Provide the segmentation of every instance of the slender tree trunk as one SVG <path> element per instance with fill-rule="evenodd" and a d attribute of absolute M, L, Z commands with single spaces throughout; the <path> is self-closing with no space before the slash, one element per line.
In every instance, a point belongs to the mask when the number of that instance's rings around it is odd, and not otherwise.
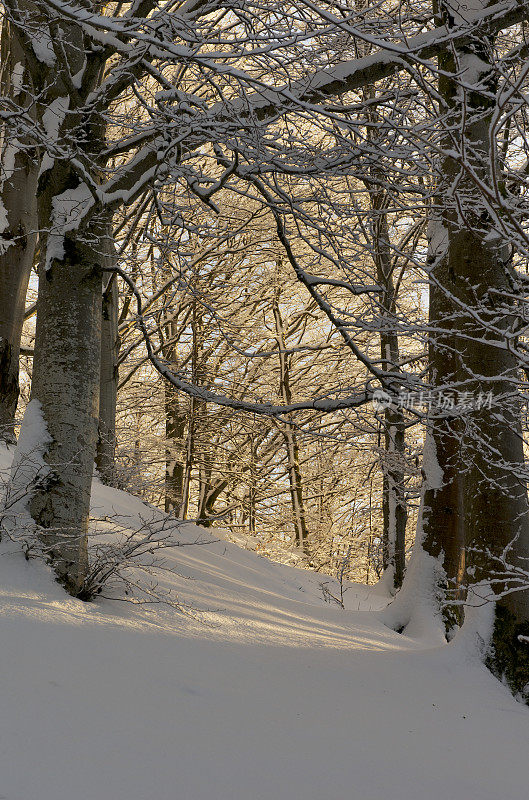
<path fill-rule="evenodd" d="M 288 421 L 281 424 L 281 430 L 285 443 L 290 491 L 296 540 L 304 553 L 309 555 L 309 536 L 303 494 L 303 485 L 300 464 L 298 439 L 293 425 Z M 276 329 L 276 337 L 279 353 L 280 379 L 280 392 L 283 402 L 288 405 L 292 402 L 292 396 L 290 384 L 290 373 L 288 357 L 285 351 L 286 347 L 286 340 L 284 326 L 279 304 L 279 290 L 277 290 L 273 301 L 273 311 Z"/>
<path fill-rule="evenodd" d="M 181 515 L 184 520 L 188 514 L 190 501 L 191 487 L 191 479 L 194 462 L 195 446 L 195 397 L 190 397 L 190 411 L 187 428 L 185 455 L 183 470 L 182 497 L 182 506 Z"/>
<path fill-rule="evenodd" d="M 383 482 L 383 569 L 392 571 L 394 589 L 399 589 L 403 581 L 405 566 L 405 540 L 407 517 L 407 506 L 405 490 L 405 425 L 403 411 L 397 408 L 386 408 L 384 415 L 384 454 L 382 458 Z M 382 184 L 377 181 L 371 189 L 371 201 L 374 214 L 374 251 L 378 283 L 382 289 L 380 300 L 381 325 L 380 342 L 382 368 L 386 371 L 398 371 L 399 357 L 399 344 L 395 326 L 396 300 L 393 279 L 387 215 L 387 199 L 384 191 L 376 188 Z"/>
<path fill-rule="evenodd" d="M 182 515 L 184 519 L 188 512 L 191 492 L 191 480 L 195 459 L 197 426 L 200 414 L 200 406 L 199 401 L 191 395 L 190 402 L 190 410 L 187 429 L 186 449 L 183 474 L 182 503 Z M 192 308 L 192 380 L 196 386 L 200 380 L 200 358 L 202 347 L 203 334 L 200 313 L 195 299 Z"/>
<path fill-rule="evenodd" d="M 119 292 L 115 273 L 106 272 L 103 281 L 105 286 L 102 296 L 101 349 L 101 365 L 99 407 L 99 425 L 96 455 L 96 466 L 101 479 L 105 483 L 112 486 L 115 482 L 116 417 L 119 351 L 118 316 Z M 111 269 L 116 263 L 116 252 L 113 237 L 112 223 L 108 222 L 102 244 L 103 257 L 106 269 Z"/>
<path fill-rule="evenodd" d="M 0 315 L 0 437 L 14 441 L 14 422 L 19 392 L 19 355 L 27 287 L 34 260 L 38 225 L 36 196 L 37 180 L 40 161 L 35 148 L 29 148 L 26 141 L 7 137 L 3 139 L 0 156 L 0 307 L 3 311 Z M 23 108 L 31 107 L 32 81 L 26 69 L 24 51 L 9 22 L 5 22 L 2 29 L 0 86 L 3 94 L 15 100 Z"/>
<path fill-rule="evenodd" d="M 383 471 L 383 565 L 384 570 L 391 570 L 393 574 L 393 586 L 396 590 L 402 585 L 405 569 L 405 540 L 407 516 L 407 506 L 404 488 L 404 476 L 402 466 L 405 444 L 403 419 L 399 411 L 385 410 L 385 449 Z"/>
<path fill-rule="evenodd" d="M 165 511 L 179 516 L 183 514 L 184 498 L 184 479 L 185 465 L 184 442 L 187 417 L 181 407 L 181 399 L 179 391 L 169 383 L 164 383 L 165 436 L 166 441 L 165 466 L 165 483 L 164 497 Z M 179 307 L 170 306 L 167 316 L 167 320 L 163 330 L 164 343 L 162 352 L 166 361 L 176 367 L 178 357 L 177 344 Z"/>
<path fill-rule="evenodd" d="M 285 441 L 287 457 L 288 471 L 290 490 L 292 504 L 294 527 L 298 544 L 306 555 L 310 554 L 308 538 L 309 538 L 303 494 L 303 488 L 299 457 L 299 447 L 296 436 L 289 423 L 285 423 L 283 434 Z"/>
<path fill-rule="evenodd" d="M 257 449 L 253 439 L 250 443 L 250 457 L 248 503 L 248 529 L 251 535 L 256 532 L 256 517 L 257 495 L 257 474 L 256 476 Z"/>
<path fill-rule="evenodd" d="M 384 451 L 381 459 L 382 473 L 382 503 L 383 519 L 382 542 L 384 571 L 389 572 L 393 589 L 399 589 L 404 578 L 405 564 L 407 509 L 405 486 L 405 423 L 403 409 L 391 407 L 384 411 Z M 394 282 L 388 221 L 388 196 L 384 188 L 385 176 L 376 164 L 370 168 L 370 179 L 365 181 L 370 197 L 372 218 L 373 254 L 376 269 L 377 281 L 382 290 L 379 298 L 380 320 L 380 341 L 381 363 L 383 371 L 399 371 L 399 340 L 395 328 L 397 300 Z M 380 116 L 375 106 L 369 112 L 370 125 L 365 133 L 370 140 L 375 138 Z M 374 90 L 371 86 L 363 92 L 366 98 L 374 98 Z"/>
<path fill-rule="evenodd" d="M 166 384 L 164 388 L 165 396 L 165 412 L 166 440 L 168 444 L 166 451 L 165 489 L 165 512 L 178 515 L 182 513 L 184 490 L 184 460 L 182 452 L 186 425 L 186 417 L 180 409 L 179 393 L 172 385 Z"/>
<path fill-rule="evenodd" d="M 203 526 L 209 527 L 211 523 L 210 518 L 214 512 L 214 499 L 212 493 L 212 486 L 211 479 L 212 473 L 211 466 L 202 461 L 199 467 L 199 491 L 197 516 Z"/>

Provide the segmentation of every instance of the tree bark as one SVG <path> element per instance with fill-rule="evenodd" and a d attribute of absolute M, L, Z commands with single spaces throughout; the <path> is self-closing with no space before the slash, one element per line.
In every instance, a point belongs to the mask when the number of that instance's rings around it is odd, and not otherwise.
<path fill-rule="evenodd" d="M 29 510 L 36 524 L 47 555 L 60 581 L 71 594 L 79 595 L 88 569 L 87 540 L 91 486 L 97 439 L 101 345 L 101 302 L 103 257 L 99 246 L 107 231 L 101 210 L 71 159 L 53 151 L 42 162 L 37 183 L 38 223 L 40 242 L 39 287 L 31 399 L 38 401 L 50 441 L 43 456 L 48 469 L 46 483 L 30 487 Z M 62 19 L 52 26 L 36 6 L 29 4 L 25 15 L 17 18 L 17 36 L 30 54 L 31 42 L 25 20 L 29 20 L 60 41 L 61 59 L 55 57 L 44 62 L 32 57 L 28 62 L 35 92 L 38 123 L 52 142 L 61 140 L 79 142 L 86 152 L 86 162 L 93 164 L 99 158 L 104 138 L 105 120 L 96 116 L 87 120 L 83 113 L 83 105 L 101 78 L 101 68 L 107 55 L 94 51 L 87 61 L 85 36 L 82 28 L 73 22 Z M 80 76 L 75 102 L 71 108 L 72 76 Z"/>
<path fill-rule="evenodd" d="M 304 554 L 310 555 L 309 536 L 303 494 L 303 485 L 300 464 L 298 439 L 293 425 L 288 421 L 281 424 L 281 430 L 285 443 L 293 518 L 296 541 Z M 275 332 L 279 355 L 279 364 L 280 368 L 279 385 L 280 392 L 283 402 L 288 406 L 292 401 L 292 396 L 290 384 L 290 371 L 286 349 L 286 339 L 284 326 L 279 304 L 280 291 L 277 289 L 273 301 L 273 312 L 275 323 Z M 278 273 L 278 284 L 280 278 Z"/>
<path fill-rule="evenodd" d="M 99 403 L 99 424 L 96 457 L 96 466 L 102 481 L 110 486 L 115 484 L 116 415 L 119 353 L 118 314 L 119 292 L 115 273 L 105 272 L 104 279 L 105 286 L 102 297 L 101 348 L 101 365 Z M 104 237 L 101 244 L 104 267 L 108 270 L 115 266 L 116 256 L 111 219 L 104 227 Z"/>
<path fill-rule="evenodd" d="M 405 490 L 405 423 L 402 409 L 389 407 L 384 411 L 384 453 L 382 457 L 383 481 L 383 570 L 391 570 L 393 587 L 397 590 L 402 585 L 405 568 L 405 540 L 407 517 L 407 506 Z M 385 192 L 376 187 L 384 184 L 377 181 L 371 189 L 371 201 L 374 214 L 373 236 L 374 240 L 374 254 L 377 273 L 377 281 L 382 289 L 380 300 L 380 320 L 381 324 L 380 343 L 382 368 L 386 371 L 394 371 L 399 369 L 399 347 L 398 336 L 395 330 L 396 299 L 393 279 L 387 213 L 387 200 Z"/>
<path fill-rule="evenodd" d="M 218 495 L 212 492 L 213 488 L 211 480 L 212 476 L 211 464 L 205 462 L 206 454 L 202 452 L 202 460 L 199 466 L 199 488 L 197 512 L 198 521 L 205 527 L 211 526 L 211 518 L 214 513 L 214 503 Z"/>
<path fill-rule="evenodd" d="M 0 437 L 14 441 L 14 423 L 19 393 L 19 355 L 27 288 L 34 260 L 38 226 L 36 192 L 40 160 L 35 147 L 30 147 L 27 140 L 4 136 L 0 156 L 1 181 L 0 186 L 0 307 L 2 311 L 0 318 Z M 24 108 L 32 108 L 32 89 L 31 78 L 26 67 L 24 50 L 11 24 L 5 20 L 2 30 L 0 86 L 3 94 L 11 98 Z"/>
<path fill-rule="evenodd" d="M 382 542 L 383 568 L 389 575 L 394 590 L 398 590 L 402 584 L 405 570 L 407 510 L 405 486 L 405 435 L 406 429 L 403 410 L 395 406 L 385 409 L 383 422 L 384 430 L 384 451 L 381 458 L 382 476 L 382 505 L 383 519 Z M 385 189 L 385 177 L 379 166 L 375 164 L 370 168 L 369 177 L 365 182 L 370 198 L 372 217 L 372 250 L 376 271 L 376 280 L 382 291 L 379 296 L 381 368 L 387 372 L 399 371 L 399 339 L 395 329 L 397 300 L 393 276 L 393 269 L 388 221 L 388 195 Z M 369 140 L 376 140 L 377 128 L 381 121 L 377 110 L 374 106 L 368 113 L 370 123 L 365 133 Z M 366 99 L 374 99 L 375 93 L 372 86 L 363 91 Z M 370 48 L 363 42 L 359 47 L 367 54 Z M 358 2 L 357 6 L 361 9 L 366 3 Z"/>
<path fill-rule="evenodd" d="M 494 633 L 488 663 L 495 673 L 506 678 L 514 692 L 522 692 L 529 700 L 529 654 L 517 636 L 529 634 L 529 590 L 503 594 L 508 585 L 508 565 L 527 570 L 529 555 L 529 515 L 518 390 L 518 362 L 506 339 L 516 325 L 514 316 L 498 309 L 495 291 L 513 292 L 508 253 L 502 238 L 496 235 L 493 220 L 470 174 L 489 182 L 494 155 L 491 125 L 495 104 L 496 79 L 491 64 L 492 41 L 478 36 L 468 45 L 456 49 L 454 56 L 445 57 L 441 67 L 451 73 L 463 75 L 466 83 L 475 87 L 464 91 L 451 77 L 440 78 L 440 90 L 445 102 L 447 141 L 458 131 L 458 149 L 467 161 L 465 167 L 449 153 L 442 161 L 434 217 L 434 245 L 432 249 L 430 330 L 435 329 L 430 345 L 432 381 L 438 392 L 454 389 L 468 398 L 469 408 L 454 414 L 436 412 L 430 421 L 442 482 L 439 487 L 426 491 L 424 506 L 424 549 L 433 556 L 443 556 L 446 578 L 458 590 L 466 570 L 466 584 L 491 583 L 490 598 L 497 600 Z"/>
<path fill-rule="evenodd" d="M 197 431 L 201 414 L 201 402 L 191 395 L 188 423 L 187 427 L 186 448 L 183 470 L 182 499 L 182 518 L 187 517 L 191 495 L 191 483 L 192 473 L 195 463 Z M 201 384 L 201 359 L 203 344 L 202 313 L 195 298 L 192 303 L 191 321 L 192 335 L 192 351 L 191 358 L 192 382 L 196 385 Z"/>
<path fill-rule="evenodd" d="M 59 580 L 71 594 L 78 594 L 88 569 L 87 541 L 91 485 L 97 440 L 101 338 L 101 295 L 102 273 L 98 255 L 75 232 L 71 236 L 66 234 L 64 242 L 64 258 L 52 260 L 47 270 L 44 262 L 40 266 L 36 340 L 31 398 L 40 402 L 45 423 L 52 440 L 44 459 L 52 472 L 45 485 L 36 489 L 30 504 L 30 512 L 41 531 L 41 537 Z"/>
<path fill-rule="evenodd" d="M 184 506 L 184 478 L 185 466 L 184 441 L 186 429 L 187 416 L 182 410 L 180 392 L 173 386 L 165 382 L 164 391 L 166 453 L 165 478 L 165 511 L 179 516 L 183 514 Z M 176 366 L 177 360 L 177 344 L 178 328 L 177 324 L 179 309 L 169 308 L 170 317 L 167 321 L 164 330 L 165 343 L 163 349 L 163 354 L 166 361 Z"/>
<path fill-rule="evenodd" d="M 165 397 L 165 414 L 166 440 L 168 444 L 166 452 L 165 491 L 165 512 L 180 515 L 183 507 L 184 487 L 184 470 L 183 447 L 186 423 L 186 417 L 180 410 L 179 391 L 167 383 L 164 387 Z"/>

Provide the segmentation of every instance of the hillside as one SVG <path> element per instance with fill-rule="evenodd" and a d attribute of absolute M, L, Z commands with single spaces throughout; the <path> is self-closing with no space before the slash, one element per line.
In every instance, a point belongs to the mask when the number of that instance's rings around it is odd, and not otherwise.
<path fill-rule="evenodd" d="M 134 605 L 121 599 L 101 599 L 89 604 L 67 597 L 53 581 L 46 566 L 3 549 L 0 564 L 0 797 L 4 800 L 426 800 L 520 800 L 528 795 L 529 710 L 514 701 L 480 664 L 464 639 L 438 649 L 386 629 L 376 616 L 387 600 L 367 587 L 349 586 L 345 610 L 324 600 L 322 576 L 270 562 L 211 533 L 186 524 L 180 540 L 203 543 L 170 551 L 161 583 L 198 611 L 185 614 L 166 604 Z M 132 528 L 160 513 L 124 493 L 94 482 L 94 513 L 118 516 Z"/>

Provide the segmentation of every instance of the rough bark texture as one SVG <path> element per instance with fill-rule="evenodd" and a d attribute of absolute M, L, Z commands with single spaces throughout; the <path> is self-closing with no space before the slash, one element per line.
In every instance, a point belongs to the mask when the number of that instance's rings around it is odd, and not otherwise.
<path fill-rule="evenodd" d="M 461 440 L 464 422 L 457 416 L 435 411 L 430 415 L 429 426 L 437 461 L 443 477 L 441 486 L 426 489 L 423 503 L 422 528 L 424 533 L 423 546 L 427 553 L 442 561 L 446 582 L 442 588 L 449 591 L 454 599 L 462 599 L 461 587 L 465 573 L 464 492 L 460 477 L 461 463 Z M 430 336 L 429 347 L 430 381 L 436 392 L 435 401 L 444 396 L 450 397 L 456 389 L 462 388 L 458 383 L 458 358 L 460 319 L 451 294 L 454 274 L 450 259 L 451 241 L 447 227 L 446 199 L 459 171 L 452 159 L 446 158 L 440 163 L 438 192 L 433 204 L 430 221 L 428 262 L 431 269 L 429 319 L 435 333 Z M 456 82 L 450 79 L 449 74 L 458 71 L 454 52 L 439 54 L 439 67 L 446 72 L 439 78 L 439 92 L 444 102 L 438 113 L 447 115 L 446 124 L 453 123 L 460 135 L 471 135 L 471 131 L 462 129 L 461 111 Z M 462 620 L 461 611 L 453 606 L 445 612 L 447 627 Z M 442 24 L 449 13 L 443 6 L 441 12 L 434 1 L 434 10 Z M 449 132 L 444 138 L 444 144 L 449 148 L 451 141 Z M 467 235 L 467 228 L 460 233 Z"/>
<path fill-rule="evenodd" d="M 12 441 L 14 437 L 14 422 L 19 393 L 19 354 L 27 287 L 34 259 L 38 225 L 36 195 L 37 179 L 40 161 L 34 148 L 29 148 L 26 140 L 3 137 L 0 158 L 1 181 L 0 186 L 0 294 L 0 420 L 0 436 Z M 0 87 L 3 94 L 15 100 L 22 107 L 30 107 L 32 86 L 25 62 L 24 51 L 12 26 L 5 21 L 2 31 Z"/>
<path fill-rule="evenodd" d="M 442 473 L 442 485 L 425 489 L 422 519 L 422 526 L 424 533 L 423 546 L 428 554 L 442 561 L 445 579 L 443 590 L 448 590 L 451 599 L 457 600 L 462 598 L 461 588 L 465 573 L 465 496 L 463 483 L 461 479 L 462 457 L 462 438 L 464 430 L 464 421 L 460 418 L 440 411 L 437 415 L 432 413 L 428 423 L 432 437 L 438 466 Z M 451 299 L 442 288 L 451 284 L 448 255 L 435 266 L 433 275 L 439 286 L 434 281 L 430 286 L 430 322 L 437 330 L 429 343 L 430 379 L 436 393 L 434 400 L 445 396 L 451 399 L 456 387 L 460 387 L 457 349 L 460 345 L 457 335 L 458 321 L 454 317 L 455 310 Z M 445 612 L 447 627 L 462 621 L 461 610 L 452 605 Z"/>
<path fill-rule="evenodd" d="M 32 390 L 32 397 L 40 401 L 46 425 L 53 441 L 48 450 L 46 460 L 52 471 L 44 491 L 37 491 L 30 504 L 31 515 L 42 530 L 42 538 L 59 580 L 74 594 L 80 589 L 88 567 L 87 541 L 90 495 L 98 425 L 101 317 L 101 269 L 91 249 L 73 238 L 65 237 L 65 259 L 53 261 L 47 272 L 43 266 L 40 271 L 36 342 Z"/>
<path fill-rule="evenodd" d="M 43 418 L 52 441 L 48 446 L 45 460 L 50 469 L 46 487 L 36 487 L 29 509 L 37 525 L 49 559 L 60 581 L 71 594 L 78 593 L 88 569 L 87 538 L 91 485 L 97 438 L 101 340 L 102 253 L 99 245 L 104 234 L 104 220 L 91 195 L 69 158 L 53 152 L 41 166 L 37 187 L 38 214 L 40 241 L 39 293 L 37 307 L 36 340 L 31 398 L 40 401 Z M 85 118 L 82 106 L 100 80 L 101 68 L 106 56 L 102 51 L 93 52 L 86 58 L 86 40 L 82 29 L 73 22 L 61 20 L 55 24 L 54 34 L 61 56 L 44 62 L 28 56 L 28 63 L 38 101 L 35 105 L 38 122 L 54 141 L 57 136 L 84 144 L 87 164 L 96 162 L 102 149 L 105 122 L 101 117 Z M 27 21 L 46 28 L 49 21 L 40 16 L 38 6 L 28 5 L 27 14 L 17 22 L 17 33 L 28 55 L 33 51 Z M 72 76 L 77 76 L 76 102 L 71 105 Z"/>
<path fill-rule="evenodd" d="M 457 414 L 439 414 L 430 421 L 444 485 L 426 493 L 424 522 L 426 550 L 434 556 L 444 552 L 444 564 L 448 579 L 457 590 L 466 570 L 466 582 L 493 581 L 493 591 L 497 598 L 495 631 L 488 663 L 496 674 L 506 677 L 515 691 L 521 692 L 529 686 L 529 662 L 526 644 L 519 642 L 518 635 L 529 631 L 529 592 L 525 590 L 504 596 L 505 561 L 517 568 L 527 568 L 529 553 L 529 517 L 519 402 L 517 395 L 518 363 L 505 342 L 515 319 L 498 311 L 495 291 L 513 291 L 508 259 L 502 239 L 494 235 L 494 224 L 468 173 L 449 155 L 441 163 L 440 203 L 434 212 L 437 226 L 433 250 L 430 325 L 438 329 L 431 342 L 432 380 L 438 391 L 454 389 L 469 393 L 469 408 Z M 460 132 L 468 165 L 482 180 L 488 180 L 492 157 L 490 130 L 496 83 L 490 66 L 491 42 L 484 38 L 477 38 L 442 63 L 444 69 L 465 74 L 467 83 L 487 88 L 488 93 L 466 90 L 464 114 L 461 90 L 448 77 L 441 80 L 440 89 L 445 101 L 446 122 Z M 493 401 L 476 405 L 477 398 L 490 395 Z M 446 203 L 446 196 L 456 197 L 458 205 Z"/>

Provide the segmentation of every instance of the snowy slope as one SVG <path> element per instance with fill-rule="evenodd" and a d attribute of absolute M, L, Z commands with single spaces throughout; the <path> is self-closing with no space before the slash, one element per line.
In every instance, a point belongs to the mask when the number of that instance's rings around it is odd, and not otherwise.
<path fill-rule="evenodd" d="M 273 563 L 190 525 L 181 536 L 191 542 L 198 536 L 208 544 L 178 549 L 168 559 L 179 574 L 165 574 L 162 580 L 203 612 L 197 620 L 164 606 L 139 607 L 113 599 L 87 604 L 68 598 L 52 580 L 46 567 L 13 554 L 0 557 L 0 798 L 4 800 L 461 800 L 525 800 L 529 792 L 529 710 L 513 701 L 462 643 L 433 649 L 386 629 L 375 615 L 385 599 L 363 587 L 351 587 L 346 595 L 347 611 L 323 601 L 320 576 Z M 138 500 L 94 482 L 94 512 L 121 515 L 133 526 L 154 512 Z"/>

